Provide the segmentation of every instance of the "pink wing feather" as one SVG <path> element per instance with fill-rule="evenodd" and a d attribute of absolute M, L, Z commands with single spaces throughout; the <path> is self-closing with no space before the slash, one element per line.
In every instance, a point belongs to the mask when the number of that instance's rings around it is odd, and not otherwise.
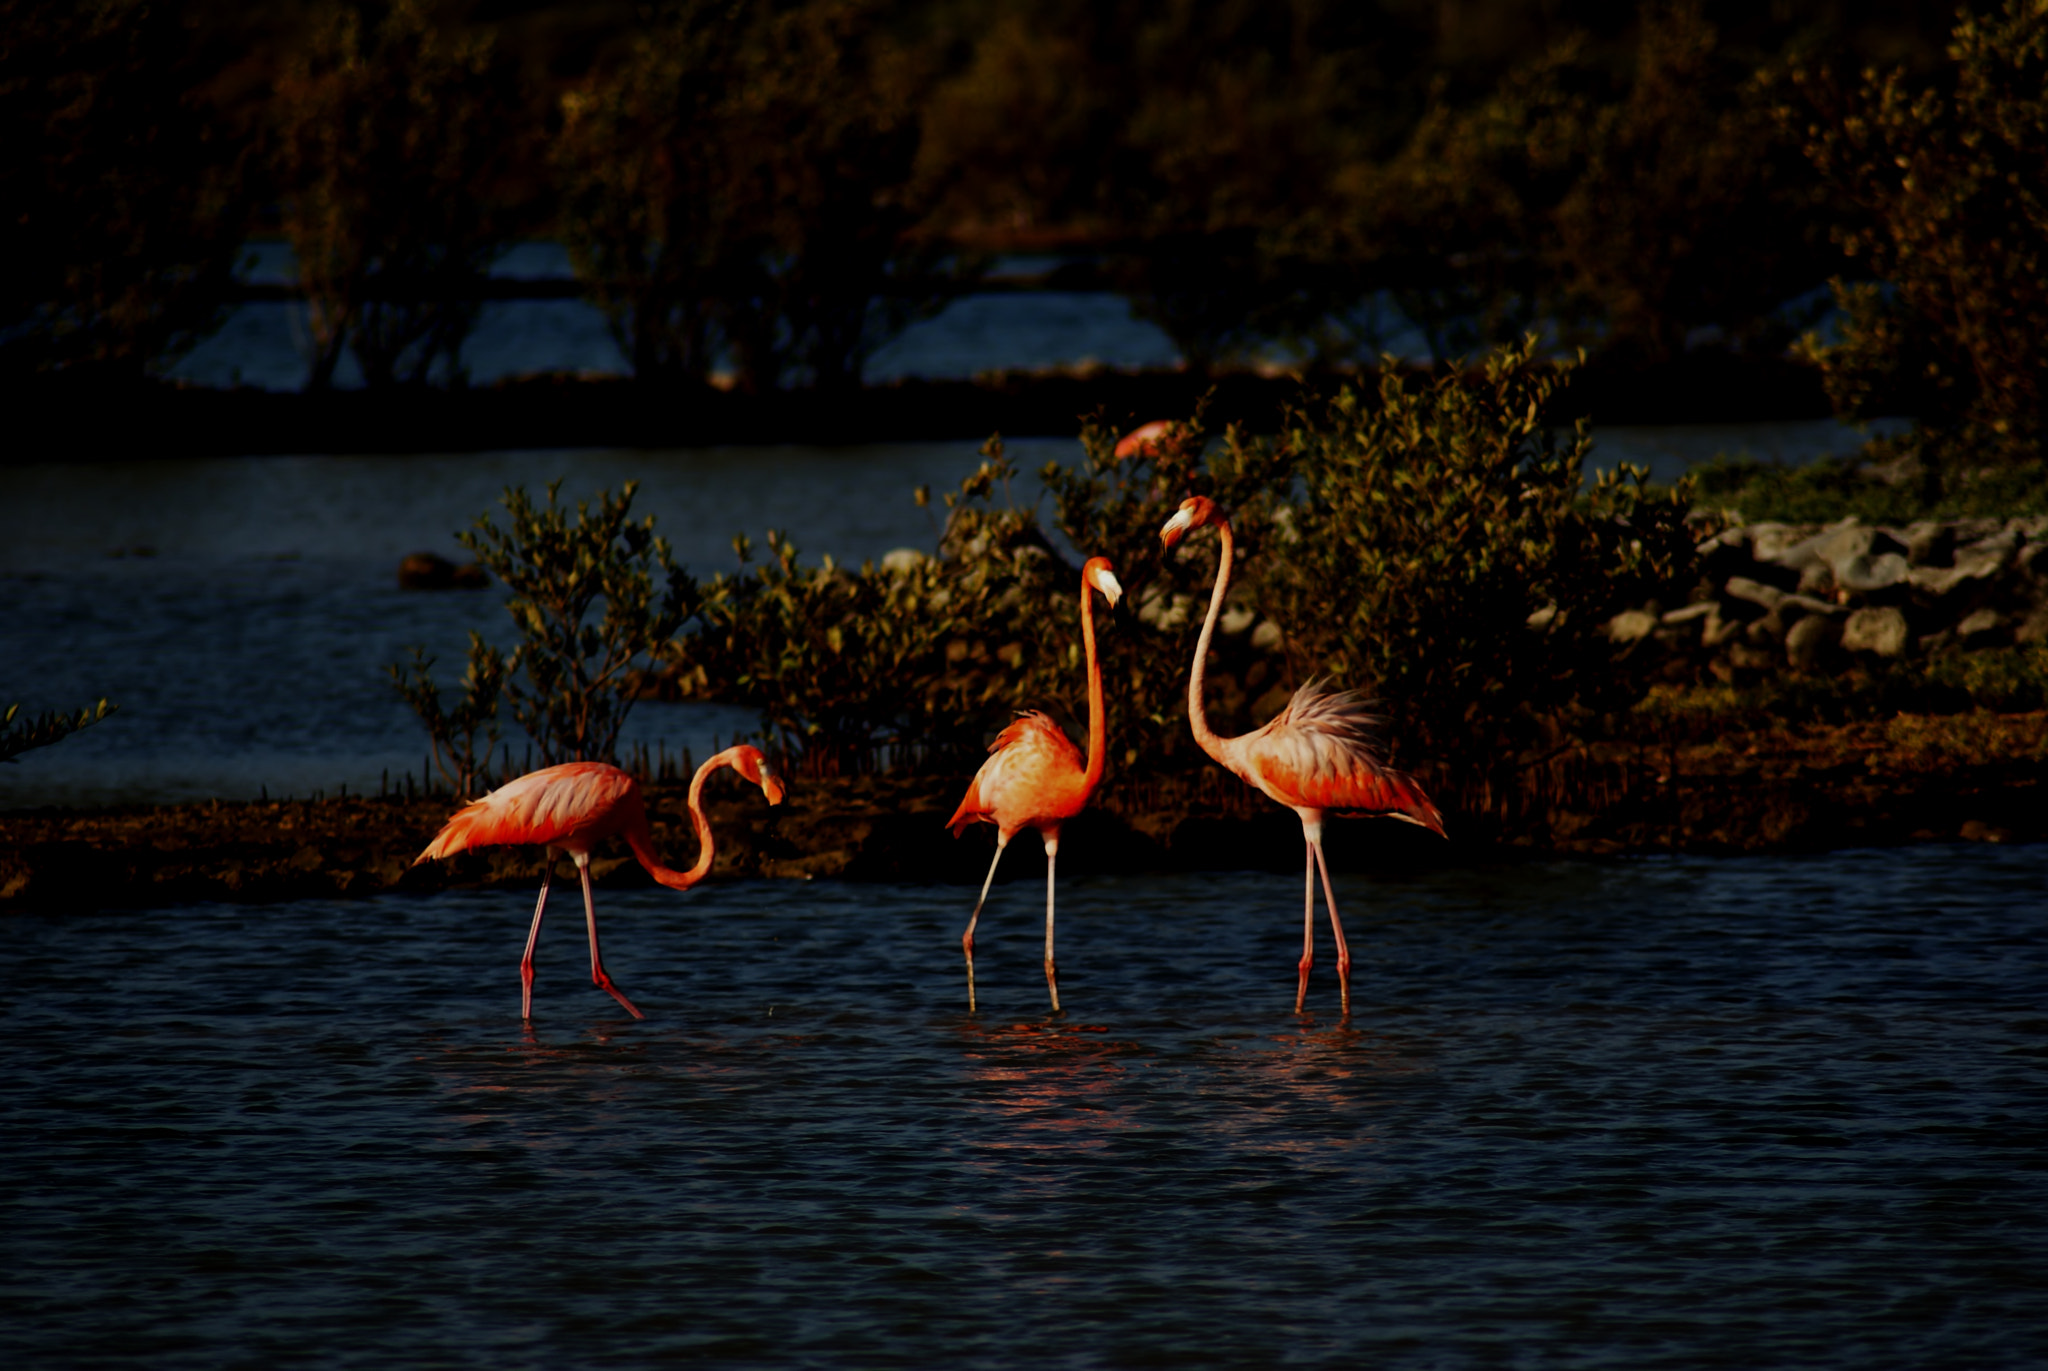
<path fill-rule="evenodd" d="M 595 762 L 573 762 L 545 768 L 520 777 L 455 812 L 416 862 L 443 857 L 474 847 L 493 845 L 542 844 L 560 845 L 580 839 L 593 839 L 614 831 L 624 816 L 621 803 L 638 791 L 631 777 L 615 767 Z"/>
<path fill-rule="evenodd" d="M 1393 817 L 1443 833 L 1440 813 L 1412 778 L 1382 763 L 1374 747 L 1372 733 L 1380 721 L 1354 693 L 1333 691 L 1314 679 L 1299 689 L 1283 713 L 1255 732 L 1233 741 L 1241 755 L 1240 775 L 1281 804 L 1335 813 Z"/>
<path fill-rule="evenodd" d="M 1028 798 L 1043 800 L 1051 797 L 1040 792 L 1077 785 L 1085 769 L 1080 750 L 1050 717 L 1037 710 L 1022 713 L 991 743 L 989 759 L 980 767 L 947 827 L 957 837 L 967 825 L 978 820 L 1002 824 L 1001 811 L 1011 808 L 1013 803 Z"/>

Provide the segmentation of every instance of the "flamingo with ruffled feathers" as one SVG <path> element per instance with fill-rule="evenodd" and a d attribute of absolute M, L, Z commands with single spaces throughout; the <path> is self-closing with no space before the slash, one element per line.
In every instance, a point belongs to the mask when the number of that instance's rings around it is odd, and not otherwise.
<path fill-rule="evenodd" d="M 645 1017 L 614 984 L 602 965 L 589 864 L 590 852 L 607 837 L 620 836 L 644 869 L 660 884 L 685 891 L 708 875 L 714 860 L 714 837 L 700 800 L 705 782 L 714 771 L 728 766 L 761 788 L 771 805 L 782 802 L 783 786 L 758 748 L 740 744 L 717 754 L 698 767 L 688 790 L 687 807 L 701 849 L 694 865 L 684 872 L 664 866 L 654 851 L 642 793 L 633 776 L 615 766 L 593 762 L 571 762 L 548 767 L 517 778 L 457 811 L 413 864 L 487 845 L 546 844 L 547 864 L 521 964 L 523 1019 L 530 1019 L 534 953 L 556 860 L 564 852 L 573 858 L 581 878 L 593 981 L 636 1018 Z"/>
<path fill-rule="evenodd" d="M 1217 762 L 1300 817 L 1306 846 L 1304 933 L 1295 1012 L 1302 1012 L 1313 956 L 1313 910 L 1318 871 L 1333 932 L 1344 1014 L 1350 1014 L 1350 960 L 1321 843 L 1323 822 L 1327 814 L 1387 817 L 1420 825 L 1444 837 L 1440 813 L 1413 779 L 1383 763 L 1372 738 L 1380 721 L 1355 693 L 1334 691 L 1315 678 L 1302 685 L 1279 715 L 1254 732 L 1233 738 L 1219 737 L 1207 723 L 1203 697 L 1206 661 L 1231 578 L 1234 545 L 1229 523 L 1210 499 L 1197 496 L 1184 501 L 1160 533 L 1169 551 L 1191 529 L 1214 526 L 1220 541 L 1217 575 L 1208 611 L 1195 650 L 1188 691 L 1188 713 L 1194 740 Z"/>
<path fill-rule="evenodd" d="M 1123 592 L 1106 557 L 1091 557 L 1083 567 L 1080 606 L 1088 695 L 1088 757 L 1084 763 L 1077 748 L 1060 727 L 1040 711 L 1025 711 L 997 737 L 948 826 L 956 838 L 973 821 L 997 825 L 996 851 L 962 941 L 966 964 L 970 1013 L 976 1009 L 972 936 L 1002 855 L 1012 839 L 1028 826 L 1041 834 L 1047 861 L 1044 968 L 1054 1013 L 1060 1012 L 1054 956 L 1054 895 L 1056 858 L 1062 822 L 1084 810 L 1104 773 L 1106 735 L 1103 689 L 1092 614 L 1091 590 L 1099 592 L 1113 609 Z"/>

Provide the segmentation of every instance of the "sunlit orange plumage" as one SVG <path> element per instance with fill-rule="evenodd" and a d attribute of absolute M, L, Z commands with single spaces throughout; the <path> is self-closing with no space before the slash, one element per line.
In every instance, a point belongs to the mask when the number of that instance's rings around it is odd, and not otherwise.
<path fill-rule="evenodd" d="M 592 762 L 571 762 L 545 768 L 518 778 L 464 807 L 451 817 L 414 863 L 446 857 L 471 848 L 491 845 L 542 844 L 549 848 L 549 859 L 522 960 L 522 1018 L 530 1018 L 534 950 L 557 855 L 568 853 L 578 868 L 584 896 L 593 981 L 636 1017 L 644 1017 L 612 982 L 602 965 L 588 862 L 591 851 L 608 837 L 622 837 L 640 864 L 659 882 L 674 889 L 688 889 L 709 873 L 714 857 L 714 840 L 700 801 L 703 787 L 711 772 L 728 765 L 761 787 L 771 804 L 780 803 L 784 788 L 759 750 L 742 744 L 715 755 L 696 770 L 686 804 L 701 848 L 695 865 L 685 872 L 666 867 L 654 852 L 642 793 L 634 777 L 614 766 Z"/>
<path fill-rule="evenodd" d="M 1088 684 L 1089 753 L 1085 763 L 1078 748 L 1050 718 L 1036 710 L 1022 714 L 998 736 L 948 825 L 956 837 L 976 820 L 997 826 L 997 849 L 962 942 L 967 968 L 971 1012 L 975 1007 L 973 933 L 1001 857 L 1011 839 L 1028 826 L 1040 832 L 1047 856 L 1046 939 L 1044 964 L 1053 1010 L 1060 1009 L 1053 953 L 1054 873 L 1061 823 L 1086 807 L 1103 773 L 1106 730 L 1102 684 L 1092 617 L 1091 589 L 1100 592 L 1113 608 L 1122 593 L 1106 558 L 1095 557 L 1084 566 L 1080 596 L 1083 639 Z"/>
<path fill-rule="evenodd" d="M 1177 426 L 1173 421 L 1155 420 L 1142 425 L 1123 436 L 1115 446 L 1113 456 L 1118 460 L 1155 456 L 1173 434 Z"/>
<path fill-rule="evenodd" d="M 1229 586 L 1234 545 L 1229 523 L 1205 496 L 1187 499 L 1160 533 L 1169 550 L 1189 530 L 1207 525 L 1216 527 L 1221 544 L 1217 577 L 1191 669 L 1188 702 L 1191 729 L 1198 744 L 1219 763 L 1300 817 L 1307 851 L 1303 954 L 1299 964 L 1296 1012 L 1302 1010 L 1313 953 L 1313 902 L 1318 870 L 1335 938 L 1343 1009 L 1349 1013 L 1349 958 L 1322 848 L 1322 821 L 1328 814 L 1391 817 L 1444 833 L 1440 813 L 1414 780 L 1382 762 L 1372 739 L 1379 721 L 1359 698 L 1313 679 L 1301 686 L 1281 713 L 1259 729 L 1235 738 L 1222 738 L 1208 726 L 1203 699 L 1206 660 Z"/>

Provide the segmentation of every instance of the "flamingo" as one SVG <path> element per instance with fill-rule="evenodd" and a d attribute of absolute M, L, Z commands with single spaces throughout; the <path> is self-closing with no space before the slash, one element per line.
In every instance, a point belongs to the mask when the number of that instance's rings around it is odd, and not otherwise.
<path fill-rule="evenodd" d="M 1163 444 L 1168 440 L 1176 426 L 1173 421 L 1155 420 L 1142 425 L 1122 437 L 1114 448 L 1113 457 L 1120 461 L 1136 457 L 1147 457 L 1155 455 Z"/>
<path fill-rule="evenodd" d="M 973 933 L 1006 846 L 1025 827 L 1035 828 L 1041 836 L 1047 858 L 1045 972 L 1054 1013 L 1060 1012 L 1054 957 L 1054 873 L 1061 823 L 1084 809 L 1102 777 L 1105 759 L 1104 701 L 1089 591 L 1098 591 L 1113 609 L 1123 593 L 1107 558 L 1091 557 L 1081 572 L 1080 611 L 1088 684 L 1088 758 L 1084 767 L 1078 749 L 1057 724 L 1041 711 L 1024 711 L 997 738 L 947 826 L 956 838 L 973 821 L 993 822 L 997 827 L 996 851 L 962 941 L 968 980 L 970 1014 L 976 1010 L 973 962 Z"/>
<path fill-rule="evenodd" d="M 1313 908 L 1318 869 L 1335 941 L 1343 1011 L 1350 1014 L 1350 958 L 1339 918 L 1322 845 L 1322 825 L 1326 814 L 1382 816 L 1413 823 L 1445 836 L 1440 813 L 1412 778 L 1387 766 L 1375 752 L 1371 734 L 1379 721 L 1355 693 L 1335 691 L 1314 678 L 1301 686 L 1280 714 L 1256 731 L 1234 738 L 1221 738 L 1207 724 L 1203 698 L 1206 660 L 1231 579 L 1233 542 L 1230 524 L 1210 499 L 1198 496 L 1186 499 L 1160 532 L 1169 551 L 1191 529 L 1213 525 L 1221 542 L 1217 575 L 1208 612 L 1197 643 L 1189 681 L 1188 712 L 1194 740 L 1217 762 L 1300 817 L 1306 846 L 1304 941 L 1298 972 L 1296 1014 L 1302 1012 L 1313 956 Z"/>
<path fill-rule="evenodd" d="M 645 1017 L 614 984 L 602 966 L 589 865 L 590 852 L 607 837 L 622 836 L 643 868 L 661 884 L 683 891 L 707 876 L 714 857 L 713 835 L 701 805 L 701 792 L 712 771 L 729 766 L 761 787 L 771 805 L 782 802 L 783 786 L 758 748 L 741 744 L 712 756 L 697 769 L 689 788 L 687 806 L 701 849 L 695 865 L 685 872 L 665 867 L 653 851 L 644 802 L 637 782 L 626 771 L 600 762 L 570 762 L 537 770 L 512 781 L 455 812 L 413 865 L 484 845 L 545 843 L 548 861 L 521 964 L 523 1019 L 530 1020 L 534 949 L 544 913 L 555 858 L 566 852 L 573 858 L 581 878 L 589 940 L 592 980 L 636 1018 Z"/>

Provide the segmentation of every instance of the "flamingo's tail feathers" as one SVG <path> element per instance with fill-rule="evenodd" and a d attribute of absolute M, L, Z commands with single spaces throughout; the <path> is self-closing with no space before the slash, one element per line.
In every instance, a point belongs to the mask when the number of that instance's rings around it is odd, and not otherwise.
<path fill-rule="evenodd" d="M 984 811 L 977 784 L 970 784 L 968 791 L 953 815 L 945 824 L 956 839 L 971 824 L 982 817 Z"/>
<path fill-rule="evenodd" d="M 1384 716 L 1376 712 L 1376 701 L 1368 700 L 1354 691 L 1335 689 L 1325 678 L 1315 677 L 1305 682 L 1291 698 L 1285 714 L 1296 726 L 1360 742 L 1369 742 L 1386 723 Z"/>
<path fill-rule="evenodd" d="M 1309 801 L 1339 814 L 1397 818 L 1446 837 L 1441 813 L 1413 777 L 1384 763 L 1376 739 L 1385 721 L 1375 710 L 1375 703 L 1353 692 L 1334 689 L 1323 679 L 1310 679 L 1296 693 L 1281 717 L 1272 724 L 1302 741 L 1302 770 L 1319 778 L 1307 787 Z"/>
<path fill-rule="evenodd" d="M 495 833 L 497 815 L 485 800 L 479 800 L 468 805 L 451 816 L 427 847 L 415 860 L 414 865 L 430 860 L 449 857 L 468 849 L 507 840 Z"/>
<path fill-rule="evenodd" d="M 1387 811 L 1385 816 L 1426 828 L 1441 838 L 1447 838 L 1440 812 L 1411 778 L 1399 773 L 1392 774 L 1400 784 L 1401 806 Z"/>

